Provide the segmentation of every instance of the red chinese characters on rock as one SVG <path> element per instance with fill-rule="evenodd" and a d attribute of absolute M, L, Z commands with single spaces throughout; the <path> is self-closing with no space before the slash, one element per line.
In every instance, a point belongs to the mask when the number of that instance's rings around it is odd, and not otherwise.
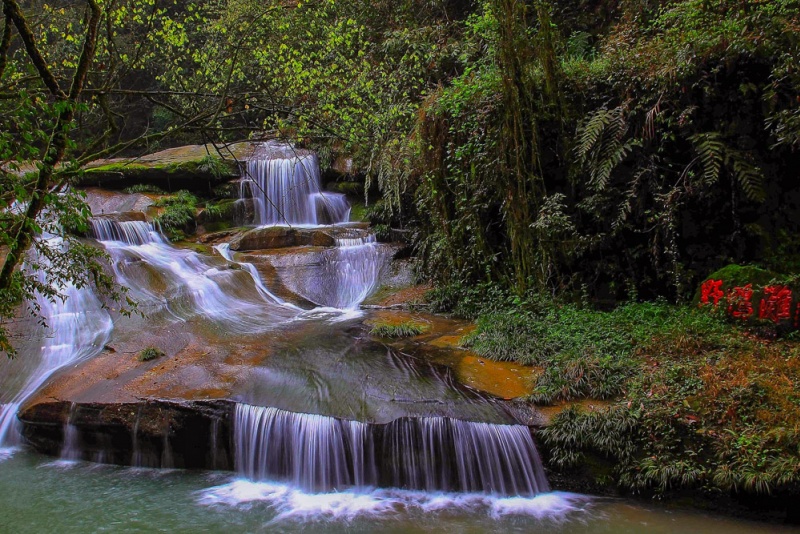
<path fill-rule="evenodd" d="M 701 284 L 701 293 L 699 306 L 711 304 L 716 308 L 718 305 L 720 300 L 724 298 L 725 295 L 722 289 L 723 280 L 714 280 L 710 279 Z"/>
<path fill-rule="evenodd" d="M 769 320 L 775 323 L 785 320 L 791 320 L 792 291 L 787 286 L 766 286 L 764 289 L 764 296 L 761 300 L 759 306 L 759 319 Z"/>
<path fill-rule="evenodd" d="M 743 287 L 735 287 L 729 291 L 727 297 L 729 304 L 727 312 L 735 318 L 745 320 L 751 317 L 753 313 L 752 297 L 753 293 L 752 284 L 748 284 Z"/>

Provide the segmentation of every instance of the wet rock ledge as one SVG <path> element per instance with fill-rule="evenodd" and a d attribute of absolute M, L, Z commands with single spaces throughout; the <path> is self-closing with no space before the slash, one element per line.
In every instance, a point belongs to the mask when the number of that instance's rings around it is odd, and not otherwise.
<path fill-rule="evenodd" d="M 231 432 L 231 417 L 234 402 L 226 400 L 180 401 L 148 399 L 135 403 L 75 403 L 60 401 L 38 403 L 23 409 L 19 415 L 25 440 L 37 451 L 45 454 L 95 462 L 158 468 L 192 468 L 232 470 L 234 466 Z"/>

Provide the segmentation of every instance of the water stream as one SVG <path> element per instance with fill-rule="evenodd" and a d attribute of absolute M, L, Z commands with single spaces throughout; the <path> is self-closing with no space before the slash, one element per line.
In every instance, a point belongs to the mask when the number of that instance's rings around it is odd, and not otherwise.
<path fill-rule="evenodd" d="M 101 530 L 251 532 L 315 530 L 325 532 L 624 532 L 689 530 L 742 532 L 776 530 L 689 513 L 669 513 L 619 502 L 550 491 L 530 429 L 518 423 L 501 402 L 456 383 L 451 372 L 424 359 L 363 338 L 361 321 L 354 317 L 360 303 L 376 289 L 392 253 L 369 233 L 337 234 L 336 246 L 265 255 L 277 279 L 265 280 L 257 268 L 220 243 L 212 256 L 172 245 L 150 223 L 103 217 L 92 219 L 93 235 L 109 254 L 114 275 L 139 303 L 140 318 L 111 317 L 90 290 L 64 286 L 65 301 L 37 300 L 48 324 L 22 345 L 18 360 L 0 363 L 0 447 L 0 504 L 1 530 L 80 532 Z M 158 455 L 140 445 L 141 404 L 131 434 L 130 469 L 85 463 L 75 403 L 64 425 L 61 461 L 52 462 L 30 451 L 12 454 L 19 442 L 16 413 L 20 405 L 60 369 L 99 354 L 110 338 L 136 340 L 142 329 L 165 330 L 170 337 L 171 328 L 193 333 L 197 345 L 208 344 L 208 369 L 234 367 L 224 355 L 214 360 L 214 351 L 234 342 L 254 355 L 247 373 L 228 386 L 236 403 L 231 416 L 231 438 L 236 473 L 168 471 L 142 468 L 176 465 L 166 420 Z M 256 225 L 342 225 L 348 221 L 349 207 L 344 196 L 322 192 L 316 156 L 271 143 L 247 167 L 242 193 L 256 203 Z M 215 421 L 207 443 L 197 443 L 216 452 L 221 430 Z M 277 296 L 276 283 L 298 297 L 296 302 Z M 101 447 L 91 459 L 102 463 L 107 457 Z"/>
<path fill-rule="evenodd" d="M 382 426 L 318 415 L 287 412 L 282 410 L 239 404 L 235 409 L 234 436 L 237 471 L 250 480 L 285 480 L 306 491 L 326 492 L 346 490 L 351 487 L 390 487 L 423 491 L 480 492 L 508 496 L 534 496 L 549 489 L 529 429 L 520 425 L 503 425 L 469 422 L 443 417 L 401 418 Z"/>
<path fill-rule="evenodd" d="M 9 456 L 14 447 L 20 444 L 17 412 L 21 404 L 34 393 L 58 370 L 91 357 L 99 353 L 110 337 L 113 327 L 111 317 L 91 290 L 86 287 L 78 288 L 70 283 L 56 288 L 63 297 L 50 299 L 38 293 L 35 304 L 44 322 L 40 323 L 29 320 L 29 336 L 20 342 L 18 349 L 20 353 L 16 359 L 0 361 L 0 441 L 0 458 Z M 45 245 L 55 247 L 64 246 L 60 239 L 44 235 Z M 30 269 L 30 264 L 47 265 L 47 259 L 40 257 L 23 265 L 23 269 Z M 40 282 L 46 281 L 43 273 L 39 271 Z"/>
<path fill-rule="evenodd" d="M 315 532 L 336 534 L 365 533 L 478 533 L 495 532 L 535 534 L 671 534 L 677 532 L 743 534 L 787 534 L 799 532 L 796 528 L 731 519 L 695 512 L 672 510 L 621 500 L 597 498 L 558 492 L 543 493 L 533 498 L 503 497 L 480 493 L 449 493 L 380 488 L 314 494 L 282 481 L 254 482 L 221 472 L 137 469 L 78 462 L 63 463 L 31 452 L 21 452 L 0 465 L 0 531 L 27 533 L 52 532 L 79 534 L 88 532 L 265 533 Z"/>

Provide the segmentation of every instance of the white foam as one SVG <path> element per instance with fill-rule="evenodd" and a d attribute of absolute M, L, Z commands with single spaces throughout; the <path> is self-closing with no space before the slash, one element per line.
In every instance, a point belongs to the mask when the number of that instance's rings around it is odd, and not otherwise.
<path fill-rule="evenodd" d="M 13 447 L 7 447 L 3 448 L 0 448 L 0 462 L 7 460 L 13 456 L 18 449 L 19 448 Z"/>
<path fill-rule="evenodd" d="M 253 482 L 242 478 L 226 484 L 199 491 L 198 504 L 206 506 L 248 507 L 255 503 L 264 503 L 278 513 L 272 522 L 291 521 L 335 520 L 350 521 L 358 517 L 377 518 L 388 518 L 411 512 L 422 512 L 428 514 L 461 512 L 470 514 L 481 513 L 494 519 L 506 516 L 526 516 L 538 519 L 560 519 L 569 514 L 582 511 L 591 500 L 589 496 L 560 492 L 544 493 L 531 498 L 521 497 L 505 497 L 474 493 L 460 494 L 373 488 L 356 488 L 346 491 L 331 493 L 307 493 L 293 486 L 276 482 Z"/>
<path fill-rule="evenodd" d="M 346 309 L 323 306 L 318 306 L 299 315 L 303 319 L 315 320 L 324 319 L 331 323 L 343 322 L 360 318 L 364 316 L 364 312 L 358 308 L 350 309 Z"/>
<path fill-rule="evenodd" d="M 39 467 L 46 468 L 71 469 L 79 466 L 83 464 L 80 460 L 70 459 L 61 459 L 39 465 L 41 466 Z"/>

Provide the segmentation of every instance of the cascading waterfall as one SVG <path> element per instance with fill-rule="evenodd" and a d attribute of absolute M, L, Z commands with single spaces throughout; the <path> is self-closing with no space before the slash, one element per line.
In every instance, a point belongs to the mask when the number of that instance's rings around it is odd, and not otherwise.
<path fill-rule="evenodd" d="M 321 191 L 320 171 L 316 154 L 298 154 L 288 145 L 267 144 L 265 148 L 267 152 L 267 156 L 250 159 L 247 163 L 247 171 L 241 186 L 241 197 L 254 199 L 255 225 L 297 225 L 314 226 L 324 224 L 337 224 L 349 221 L 350 208 L 344 195 Z"/>
<path fill-rule="evenodd" d="M 3 405 L 0 415 L 0 447 L 12 447 L 19 444 L 20 439 L 16 414 L 23 401 L 32 394 L 56 371 L 68 365 L 98 354 L 109 339 L 113 326 L 112 319 L 89 287 L 78 288 L 69 283 L 57 289 L 64 298 L 49 299 L 37 294 L 36 304 L 47 325 L 41 327 L 41 343 L 38 353 L 26 353 L 7 363 L 9 376 L 13 374 L 26 373 L 26 378 L 10 401 Z M 64 246 L 60 239 L 50 236 L 42 236 L 48 246 L 57 247 Z M 14 368 L 18 364 L 22 367 L 30 362 L 37 362 L 31 370 Z M 42 272 L 38 275 L 41 282 L 47 282 Z M 36 262 L 40 264 L 46 260 L 40 257 Z"/>
<path fill-rule="evenodd" d="M 266 298 L 270 300 L 274 300 L 280 304 L 289 308 L 299 310 L 299 308 L 275 295 L 266 287 L 261 279 L 255 266 L 246 262 L 240 262 L 234 259 L 233 255 L 230 250 L 230 243 L 223 243 L 213 247 L 223 258 L 230 262 L 240 266 L 249 273 L 259 292 Z"/>
<path fill-rule="evenodd" d="M 259 154 L 248 161 L 240 190 L 241 200 L 253 199 L 256 226 L 284 225 L 317 226 L 349 223 L 350 208 L 344 194 L 322 192 L 318 159 L 314 153 L 299 152 L 289 145 L 272 142 L 263 145 Z M 272 259 L 282 282 L 292 291 L 317 306 L 352 311 L 377 288 L 381 273 L 391 255 L 386 247 L 377 243 L 374 235 L 336 238 L 336 247 L 320 253 L 311 260 L 305 255 L 289 255 Z M 218 249 L 221 254 L 230 259 L 229 251 Z"/>
<path fill-rule="evenodd" d="M 130 245 L 143 245 L 149 243 L 162 242 L 164 241 L 151 225 L 142 221 L 117 221 L 105 218 L 91 218 L 90 223 L 92 230 L 92 234 L 98 241 L 115 241 L 124 243 Z"/>
<path fill-rule="evenodd" d="M 77 427 L 74 423 L 76 409 L 76 405 L 73 401 L 70 408 L 70 413 L 67 421 L 64 426 L 64 439 L 60 455 L 61 459 L 69 461 L 75 461 L 81 459 L 80 435 Z"/>
<path fill-rule="evenodd" d="M 520 425 L 503 425 L 470 422 L 441 417 L 398 419 L 386 425 L 376 425 L 321 416 L 288 412 L 277 409 L 238 404 L 235 409 L 234 436 L 236 468 L 239 473 L 253 480 L 284 479 L 308 491 L 337 491 L 348 487 L 381 486 L 432 491 L 482 492 L 501 495 L 532 496 L 549 490 L 534 442 L 527 427 Z"/>
<path fill-rule="evenodd" d="M 363 238 L 337 239 L 337 246 L 314 253 L 282 255 L 271 258 L 272 264 L 276 269 L 282 283 L 293 292 L 316 305 L 344 310 L 354 310 L 371 294 L 377 289 L 383 269 L 387 266 L 391 257 L 391 250 L 385 245 L 376 242 L 374 236 Z"/>
<path fill-rule="evenodd" d="M 277 319 L 285 319 L 294 315 L 296 308 L 271 293 L 254 273 L 253 269 L 230 268 L 230 265 L 222 265 L 193 251 L 175 248 L 148 223 L 141 221 L 117 221 L 105 219 L 91 219 L 93 236 L 100 241 L 112 258 L 112 267 L 119 282 L 130 289 L 137 299 L 146 306 L 162 307 L 181 320 L 200 316 L 224 323 L 235 331 L 260 331 Z M 248 284 L 255 284 L 257 292 L 246 291 Z"/>

